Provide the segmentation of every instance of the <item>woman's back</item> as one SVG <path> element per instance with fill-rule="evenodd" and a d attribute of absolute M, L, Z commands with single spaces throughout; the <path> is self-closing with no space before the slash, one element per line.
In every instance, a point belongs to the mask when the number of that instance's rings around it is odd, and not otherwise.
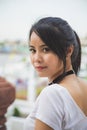
<path fill-rule="evenodd" d="M 86 117 L 87 115 L 87 82 L 85 80 L 78 78 L 74 75 L 72 75 L 70 76 L 65 78 L 65 80 L 64 80 L 59 84 L 65 87 L 69 92 L 70 94 L 73 98 L 76 103 L 85 115 Z"/>

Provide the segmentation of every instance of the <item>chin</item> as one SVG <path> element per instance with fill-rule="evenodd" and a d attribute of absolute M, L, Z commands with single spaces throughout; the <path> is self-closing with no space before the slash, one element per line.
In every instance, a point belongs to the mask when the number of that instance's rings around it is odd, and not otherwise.
<path fill-rule="evenodd" d="M 42 74 L 38 73 L 38 76 L 41 77 L 48 77 L 44 74 Z"/>

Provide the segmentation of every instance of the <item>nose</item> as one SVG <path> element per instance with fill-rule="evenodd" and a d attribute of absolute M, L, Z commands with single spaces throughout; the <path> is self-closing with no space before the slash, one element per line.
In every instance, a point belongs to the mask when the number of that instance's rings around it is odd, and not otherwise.
<path fill-rule="evenodd" d="M 35 53 L 33 58 L 35 62 L 39 62 L 43 59 L 42 58 L 41 54 L 37 52 L 38 53 Z"/>

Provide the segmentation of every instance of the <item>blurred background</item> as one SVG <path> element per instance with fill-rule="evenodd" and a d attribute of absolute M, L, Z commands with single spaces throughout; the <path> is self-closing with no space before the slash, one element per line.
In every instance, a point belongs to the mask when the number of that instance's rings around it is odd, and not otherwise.
<path fill-rule="evenodd" d="M 80 38 L 82 47 L 82 56 L 81 69 L 79 75 L 79 76 L 87 80 L 87 1 L 85 0 L 34 0 L 0 0 L 0 76 L 4 77 L 8 80 L 15 85 L 16 91 L 16 99 L 14 103 L 10 106 L 6 115 L 7 117 L 7 124 L 8 130 L 14 130 L 19 129 L 17 130 L 22 130 L 25 118 L 30 112 L 32 110 L 33 104 L 36 98 L 44 87 L 45 87 L 47 83 L 47 79 L 45 78 L 40 78 L 38 77 L 30 63 L 29 54 L 28 44 L 28 40 L 29 30 L 32 24 L 37 20 L 42 17 L 49 16 L 53 16 L 60 17 L 67 20 L 72 27 L 78 34 Z"/>

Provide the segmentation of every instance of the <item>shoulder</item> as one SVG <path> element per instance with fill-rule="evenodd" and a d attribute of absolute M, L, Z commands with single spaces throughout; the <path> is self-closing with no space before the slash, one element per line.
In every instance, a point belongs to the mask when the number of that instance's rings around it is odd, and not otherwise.
<path fill-rule="evenodd" d="M 58 126 L 58 130 L 60 126 L 61 127 L 62 118 L 64 114 L 64 104 L 62 100 L 62 97 L 60 93 L 61 93 L 61 87 L 59 85 L 55 84 L 48 86 L 42 90 L 42 91 L 38 97 L 38 101 L 37 106 L 36 115 L 35 117 L 40 120 L 47 124 L 49 126 L 53 128 L 54 129 L 56 129 Z"/>
<path fill-rule="evenodd" d="M 79 85 L 81 89 L 84 93 L 86 93 L 87 96 L 87 80 L 81 78 L 77 78 L 79 79 Z"/>
<path fill-rule="evenodd" d="M 87 80 L 82 78 L 78 78 L 80 85 L 82 85 L 82 86 L 87 88 Z"/>
<path fill-rule="evenodd" d="M 58 84 L 54 84 L 49 86 L 48 86 L 43 89 L 40 94 L 40 96 L 47 95 L 51 96 L 49 95 L 53 96 L 51 95 L 57 95 L 58 96 L 59 94 L 59 97 L 64 90 L 64 88 Z"/>
<path fill-rule="evenodd" d="M 58 104 L 59 105 L 60 103 L 60 106 L 63 105 L 64 99 L 64 93 L 65 89 L 59 85 L 58 84 L 55 84 L 48 86 L 43 89 L 38 97 L 38 101 L 41 102 L 46 102 L 52 105 L 55 105 L 56 102 L 56 106 Z"/>
<path fill-rule="evenodd" d="M 87 85 L 87 80 L 82 78 L 79 78 L 80 81 L 85 85 Z"/>

